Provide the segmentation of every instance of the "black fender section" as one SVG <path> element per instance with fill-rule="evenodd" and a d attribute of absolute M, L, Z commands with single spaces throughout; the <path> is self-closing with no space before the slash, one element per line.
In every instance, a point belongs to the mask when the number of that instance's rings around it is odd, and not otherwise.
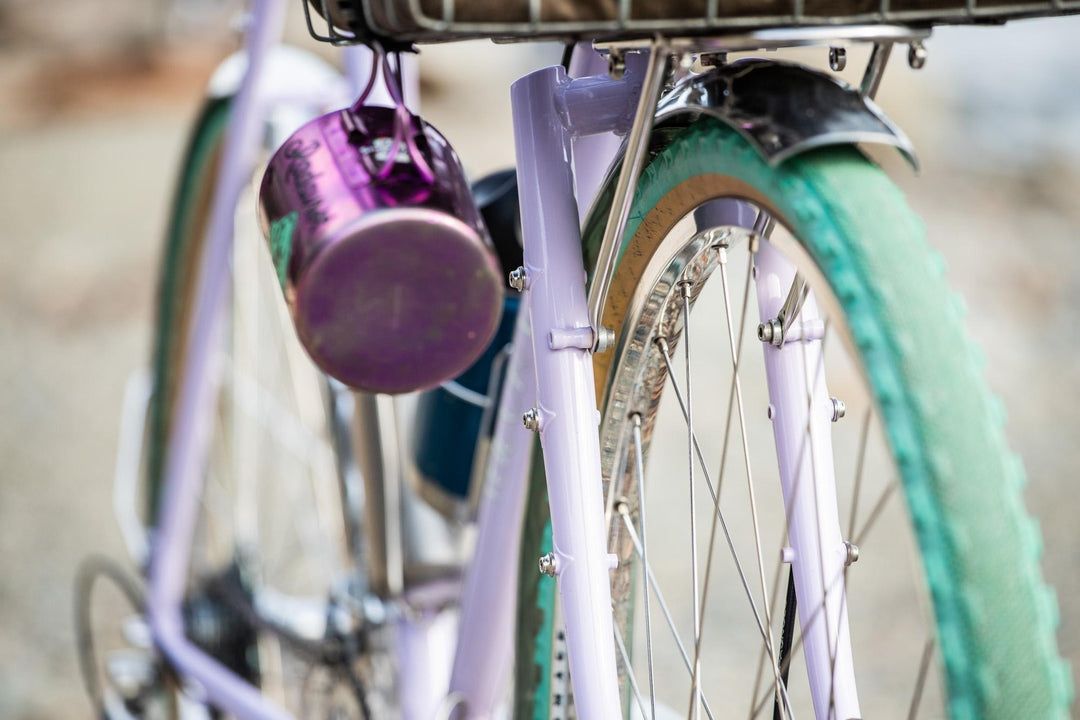
<path fill-rule="evenodd" d="M 702 116 L 714 117 L 727 124 L 749 141 L 772 166 L 804 152 L 827 145 L 866 143 L 884 144 L 896 147 L 917 172 L 918 164 L 911 142 L 899 127 L 885 116 L 877 105 L 854 88 L 831 75 L 791 63 L 758 59 L 743 59 L 684 79 L 663 97 L 657 109 L 654 128 L 686 124 Z"/>

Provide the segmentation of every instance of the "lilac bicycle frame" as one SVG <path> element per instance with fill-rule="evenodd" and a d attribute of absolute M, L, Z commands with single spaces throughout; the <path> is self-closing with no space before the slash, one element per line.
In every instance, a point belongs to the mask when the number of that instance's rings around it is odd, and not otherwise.
<path fill-rule="evenodd" d="M 526 409 L 536 406 L 550 496 L 556 571 L 565 619 L 569 661 L 578 715 L 585 720 L 621 718 L 609 583 L 612 565 L 607 550 L 592 359 L 594 339 L 582 260 L 578 203 L 571 160 L 593 169 L 607 167 L 617 148 L 617 137 L 630 130 L 641 89 L 641 73 L 628 73 L 626 80 L 610 80 L 595 53 L 575 57 L 575 80 L 559 66 L 539 70 L 514 83 L 512 96 L 527 285 L 509 362 L 479 512 L 477 549 L 464 579 L 456 647 L 444 643 L 445 624 L 429 616 L 400 621 L 401 687 L 405 720 L 434 720 L 449 699 L 464 709 L 456 717 L 487 718 L 495 714 L 512 661 L 518 555 L 532 438 L 518 420 Z M 229 282 L 227 271 L 236 202 L 253 169 L 264 117 L 269 106 L 297 98 L 272 92 L 263 65 L 282 32 L 286 0 L 255 0 L 246 34 L 247 69 L 235 99 L 211 215 L 176 418 L 172 426 L 159 528 L 151 541 L 147 612 L 157 647 L 195 696 L 243 720 L 285 720 L 290 715 L 185 637 L 181 612 L 208 439 L 206 430 L 217 387 L 210 366 L 211 348 Z M 794 481 L 807 461 L 794 448 L 810 422 L 815 464 L 813 491 L 827 508 L 832 476 L 828 421 L 823 411 L 806 418 L 807 377 L 815 383 L 815 396 L 828 398 L 822 377 L 813 374 L 821 348 L 807 342 L 808 353 L 796 346 L 765 349 L 772 405 L 794 410 L 775 426 L 785 498 L 792 521 L 794 553 L 821 556 L 819 548 L 839 548 L 839 525 L 834 516 L 817 516 L 813 494 L 795 491 Z M 841 667 L 850 669 L 842 579 L 830 589 L 826 618 L 803 619 L 809 665 L 821 667 L 820 652 L 835 648 Z M 817 699 L 833 697 L 841 717 L 859 717 L 853 677 L 846 671 L 833 689 L 828 674 L 811 670 L 811 684 L 820 718 L 829 716 Z M 797 582 L 802 608 L 817 606 L 824 584 L 812 589 L 813 577 L 834 577 L 840 555 L 830 549 L 820 567 L 811 563 Z M 795 270 L 774 251 L 758 259 L 763 271 L 789 283 Z M 779 306 L 775 293 L 762 293 L 759 304 L 763 320 L 774 316 Z M 362 51 L 353 51 L 349 65 L 354 92 L 361 81 Z M 585 204 L 598 180 L 595 174 L 578 185 Z M 804 321 L 815 312 L 812 299 L 805 304 Z"/>

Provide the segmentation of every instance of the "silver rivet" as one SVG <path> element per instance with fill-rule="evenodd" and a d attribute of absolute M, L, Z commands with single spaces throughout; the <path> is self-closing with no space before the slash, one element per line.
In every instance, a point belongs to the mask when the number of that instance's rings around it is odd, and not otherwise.
<path fill-rule="evenodd" d="M 908 61 L 910 68 L 917 70 L 922 69 L 925 65 L 927 59 L 928 53 L 925 47 L 921 41 L 913 41 L 909 46 Z"/>
<path fill-rule="evenodd" d="M 846 49 L 842 47 L 831 47 L 829 50 L 829 60 L 830 68 L 834 71 L 839 72 L 844 70 L 846 66 Z"/>
<path fill-rule="evenodd" d="M 834 397 L 830 399 L 832 407 L 832 421 L 835 422 L 844 417 L 846 413 L 846 406 L 843 401 Z"/>
<path fill-rule="evenodd" d="M 540 421 L 539 412 L 537 408 L 531 408 L 524 413 L 522 418 L 524 427 L 529 430 L 534 432 L 539 429 Z"/>
<path fill-rule="evenodd" d="M 539 571 L 540 573 L 549 577 L 554 577 L 556 574 L 556 558 L 553 552 L 549 552 L 539 558 L 538 565 Z"/>
<path fill-rule="evenodd" d="M 858 546 L 853 543 L 845 541 L 844 545 L 846 549 L 845 561 L 845 565 L 850 565 L 858 561 L 860 552 Z"/>
<path fill-rule="evenodd" d="M 508 278 L 510 287 L 519 292 L 521 292 L 525 289 L 526 283 L 526 272 L 524 267 L 518 267 L 509 273 L 509 277 Z"/>

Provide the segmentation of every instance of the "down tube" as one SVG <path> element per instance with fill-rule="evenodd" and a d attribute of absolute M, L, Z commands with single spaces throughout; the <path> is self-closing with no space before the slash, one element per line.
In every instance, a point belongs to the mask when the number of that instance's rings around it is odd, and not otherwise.
<path fill-rule="evenodd" d="M 571 166 L 571 138 L 555 107 L 555 90 L 569 80 L 561 67 L 541 69 L 515 82 L 511 91 L 524 247 L 527 292 L 532 324 L 532 342 L 537 378 L 538 417 L 550 503 L 556 576 L 564 611 L 570 672 L 578 715 L 584 720 L 621 717 L 616 665 L 600 463 L 598 425 L 591 352 L 592 338 Z"/>
<path fill-rule="evenodd" d="M 483 482 L 483 494 L 479 511 L 476 550 L 467 571 L 463 588 L 459 637 L 450 683 L 451 696 L 460 699 L 463 709 L 455 717 L 483 720 L 492 716 L 503 694 L 513 662 L 514 625 L 520 544 L 533 436 L 521 423 L 522 413 L 535 403 L 536 384 L 530 336 L 530 320 L 527 302 L 523 302 L 517 318 L 504 382 L 497 411 L 495 431 Z"/>

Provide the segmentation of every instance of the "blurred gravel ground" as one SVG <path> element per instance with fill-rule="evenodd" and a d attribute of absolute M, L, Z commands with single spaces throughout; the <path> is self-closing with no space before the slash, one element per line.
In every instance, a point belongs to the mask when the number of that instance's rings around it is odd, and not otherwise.
<path fill-rule="evenodd" d="M 92 550 L 121 558 L 123 550 L 111 511 L 111 480 L 123 383 L 148 357 L 156 262 L 175 170 L 203 79 L 228 46 L 204 35 L 199 43 L 159 46 L 142 42 L 155 19 L 130 1 L 55 4 L 73 12 L 61 23 L 39 3 L 0 2 L 0 266 L 0 640 L 0 717 L 18 720 L 90 717 L 77 676 L 71 621 L 71 587 L 77 560 Z M 902 66 L 902 52 L 886 79 L 880 104 L 912 135 L 925 166 L 918 178 L 891 154 L 880 155 L 929 227 L 931 237 L 949 263 L 952 283 L 968 298 L 970 329 L 988 356 L 988 377 L 1010 411 L 1009 437 L 1029 468 L 1028 503 L 1042 523 L 1046 549 L 1044 568 L 1059 592 L 1062 652 L 1080 663 L 1080 536 L 1076 529 L 1080 420 L 1080 246 L 1076 242 L 1080 219 L 1080 22 L 1072 19 L 937 34 L 926 70 L 916 74 Z M 543 51 L 476 44 L 425 49 L 425 114 L 455 144 L 472 174 L 511 164 L 508 87 L 510 79 L 539 64 Z M 128 27 L 101 21 L 108 9 L 127 13 Z M 864 56 L 853 51 L 847 75 L 853 77 Z M 484 79 L 482 88 L 466 87 L 467 72 Z"/>

